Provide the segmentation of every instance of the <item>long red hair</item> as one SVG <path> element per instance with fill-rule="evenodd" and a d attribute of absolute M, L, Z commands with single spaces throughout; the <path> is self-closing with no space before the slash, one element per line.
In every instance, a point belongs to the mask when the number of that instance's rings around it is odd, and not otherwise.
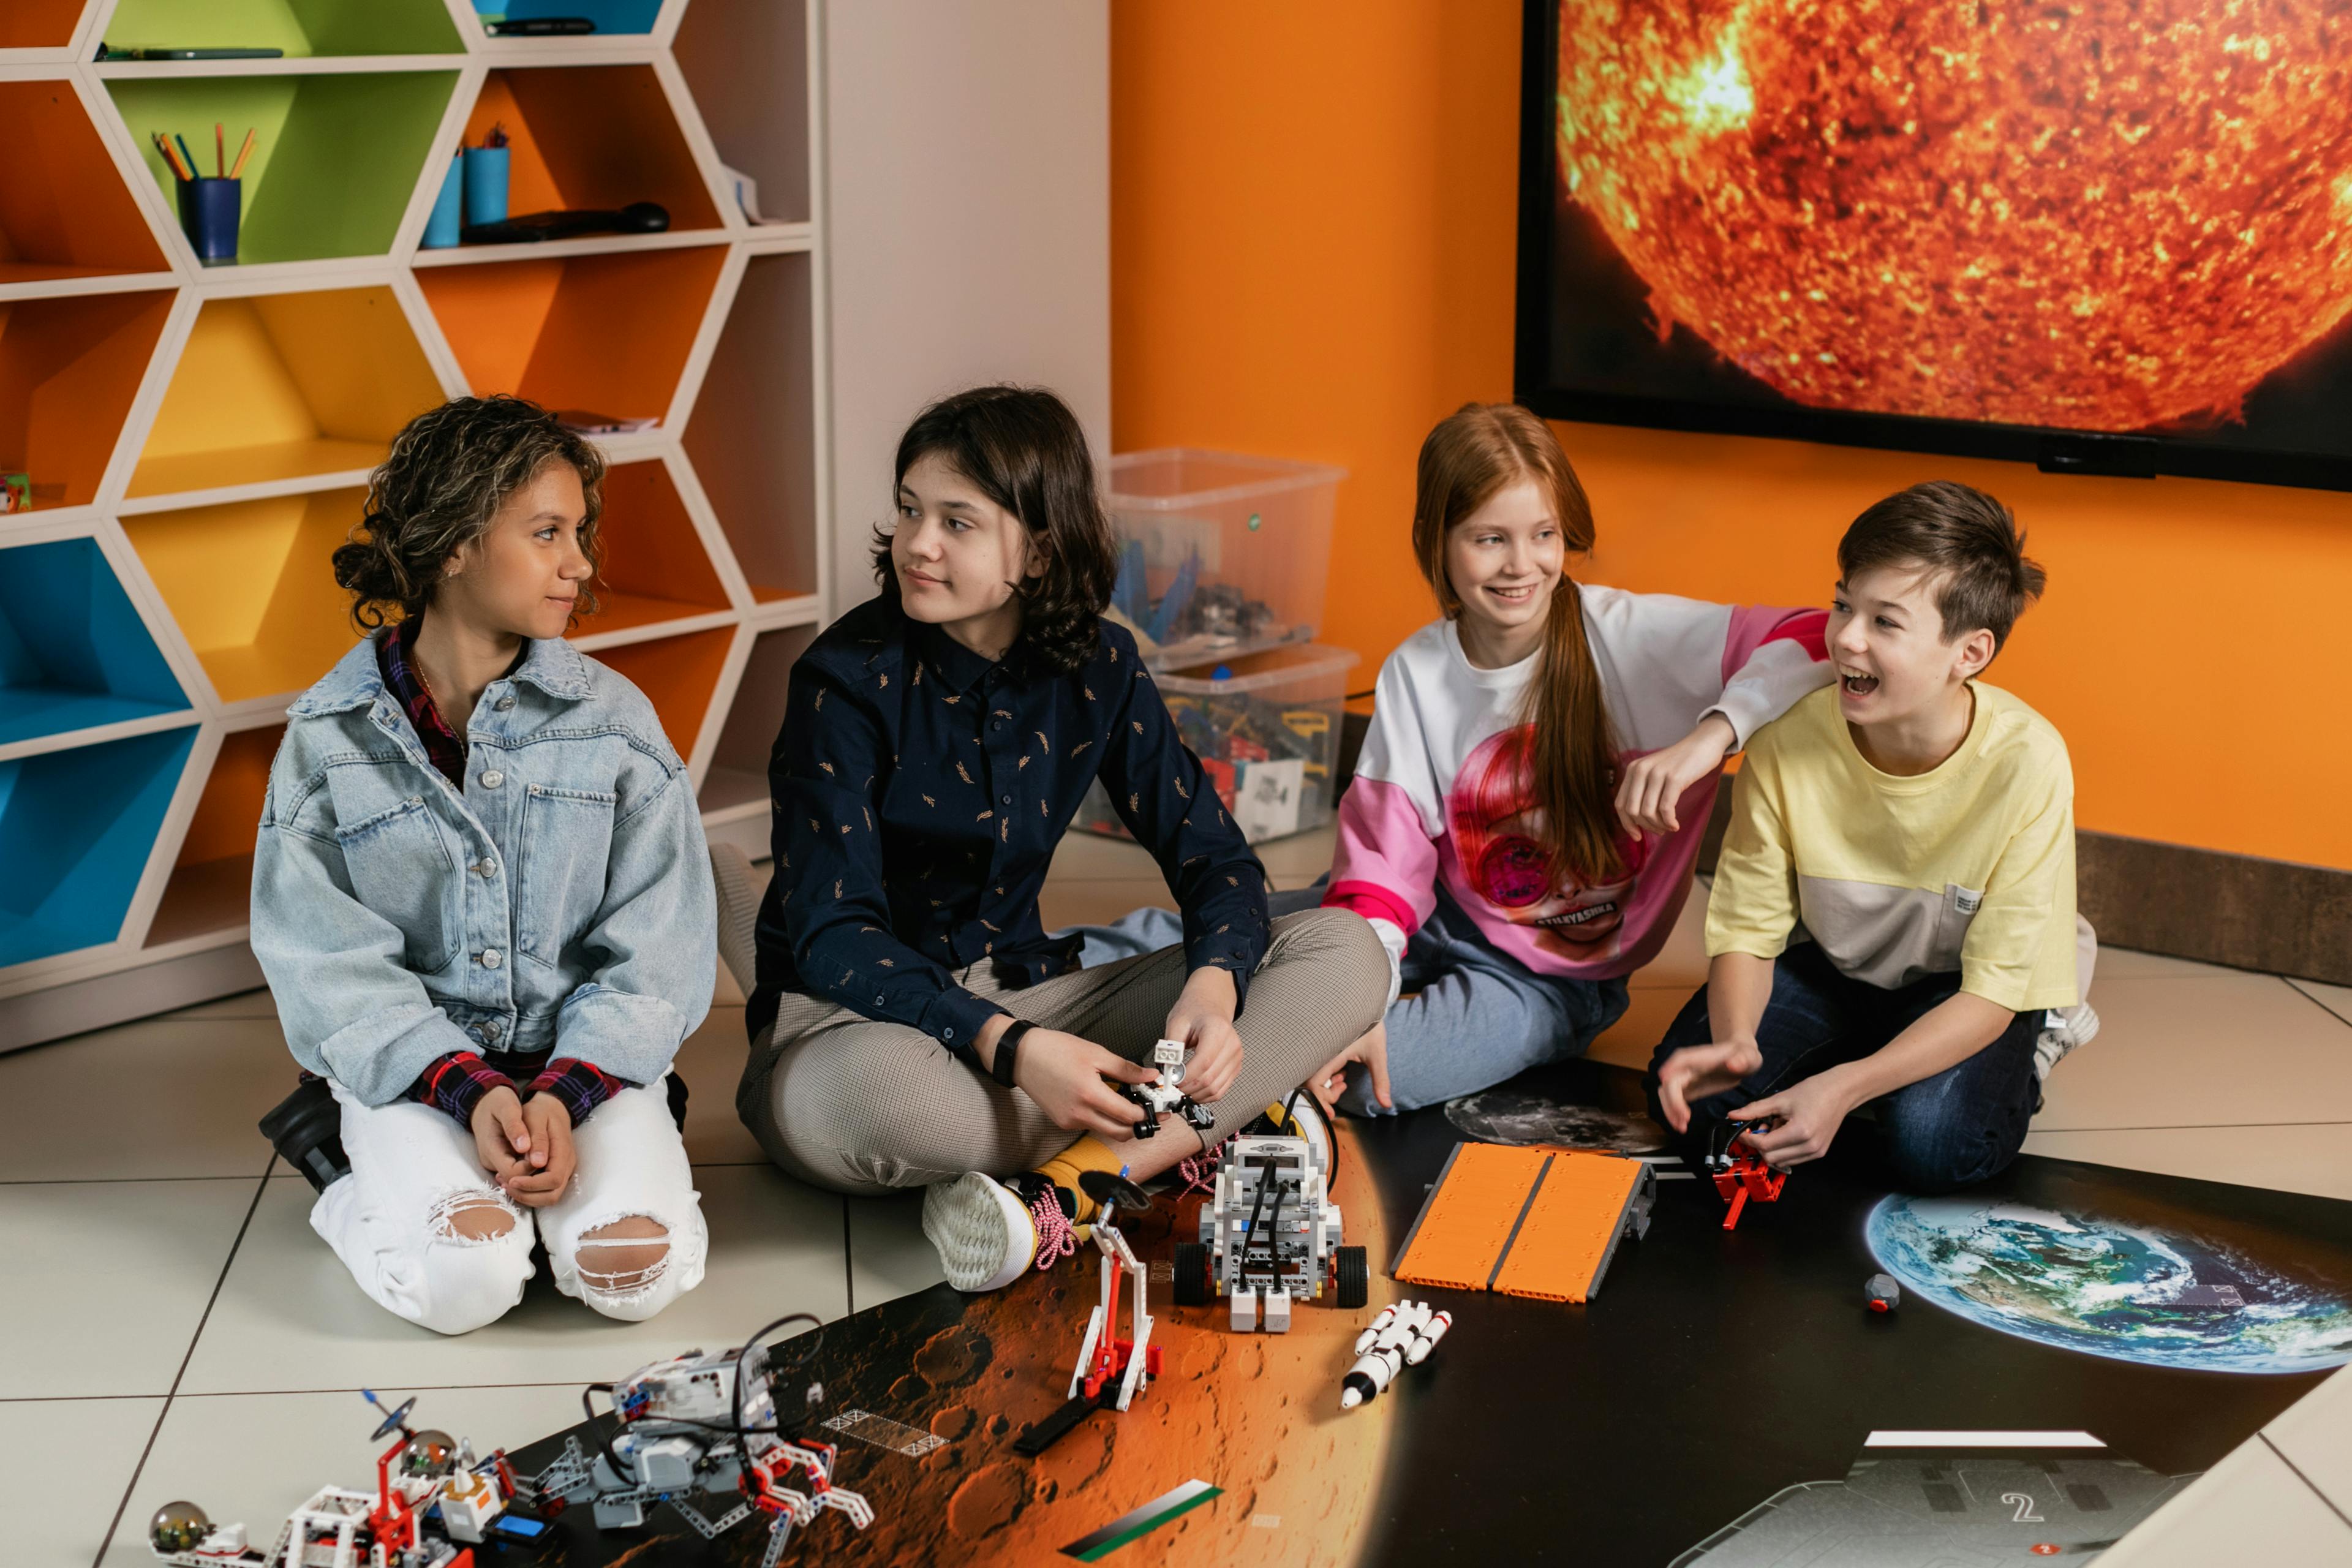
<path fill-rule="evenodd" d="M 1529 773 L 1533 804 L 1542 811 L 1544 842 L 1560 869 L 1589 887 L 1611 880 L 1622 869 L 1613 804 L 1615 744 L 1600 677 L 1588 642 L 1578 586 L 1564 571 L 1553 593 L 1537 675 L 1529 686 L 1524 721 L 1533 725 Z M 1464 607 L 1445 572 L 1445 545 L 1450 531 L 1507 486 L 1531 479 L 1549 497 L 1565 550 L 1583 554 L 1595 543 L 1591 505 L 1564 451 L 1544 421 L 1517 405 L 1469 403 L 1436 426 L 1423 442 L 1418 463 L 1412 543 L 1422 568 L 1446 617 L 1458 620 Z"/>

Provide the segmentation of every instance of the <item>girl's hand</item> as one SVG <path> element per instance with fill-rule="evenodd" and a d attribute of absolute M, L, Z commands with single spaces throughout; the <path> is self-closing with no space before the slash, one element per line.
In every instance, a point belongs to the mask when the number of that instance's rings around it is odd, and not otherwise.
<path fill-rule="evenodd" d="M 1744 1139 L 1774 1168 L 1783 1169 L 1822 1158 L 1854 1104 L 1832 1068 L 1728 1113 L 1726 1119 L 1751 1124 Z M 1766 1127 L 1756 1125 L 1777 1119 L 1777 1125 Z"/>
<path fill-rule="evenodd" d="M 1635 760 L 1624 768 L 1615 799 L 1616 809 L 1627 832 L 1638 842 L 1646 834 L 1665 834 L 1680 830 L 1676 809 L 1681 795 L 1720 765 L 1737 738 L 1729 721 L 1719 713 L 1710 713 L 1683 740 Z"/>
<path fill-rule="evenodd" d="M 1737 1086 L 1763 1065 L 1761 1049 L 1754 1041 L 1727 1041 L 1683 1047 L 1671 1054 L 1659 1072 L 1659 1099 L 1669 1127 L 1677 1133 L 1686 1131 L 1691 1120 L 1690 1104 Z"/>
<path fill-rule="evenodd" d="M 1222 969 L 1203 968 L 1193 972 L 1167 1019 L 1162 1038 L 1183 1041 L 1192 1050 L 1181 1088 L 1194 1100 L 1204 1104 L 1218 1101 L 1230 1089 L 1243 1062 L 1243 1044 L 1233 1024 L 1236 992 L 1230 973 Z"/>
<path fill-rule="evenodd" d="M 1138 1085 L 1154 1080 L 1157 1069 L 1129 1060 L 1076 1035 L 1035 1027 L 1022 1038 L 1014 1068 L 1016 1086 L 1028 1095 L 1061 1131 L 1091 1132 L 1113 1140 L 1131 1140 L 1142 1109 L 1115 1092 L 1106 1079 Z"/>
<path fill-rule="evenodd" d="M 498 1177 L 502 1186 L 506 1175 L 520 1167 L 527 1168 L 533 1144 L 519 1095 L 512 1088 L 502 1085 L 483 1097 L 477 1104 L 469 1121 L 482 1168 Z"/>
<path fill-rule="evenodd" d="M 1336 1100 L 1346 1087 L 1345 1067 L 1351 1062 L 1363 1064 L 1369 1071 L 1372 1094 L 1381 1106 L 1392 1109 L 1385 1052 L 1385 1025 L 1378 1024 L 1340 1054 L 1317 1070 L 1307 1081 L 1307 1088 L 1328 1115 L 1335 1113 Z"/>
<path fill-rule="evenodd" d="M 520 1163 L 501 1184 L 511 1199 L 529 1207 L 549 1205 L 565 1194 L 576 1169 L 576 1150 L 568 1110 L 557 1096 L 541 1091 L 520 1109 L 531 1145 Z"/>

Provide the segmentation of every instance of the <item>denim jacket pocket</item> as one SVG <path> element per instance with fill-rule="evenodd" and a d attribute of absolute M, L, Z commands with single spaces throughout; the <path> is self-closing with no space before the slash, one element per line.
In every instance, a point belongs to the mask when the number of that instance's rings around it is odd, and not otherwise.
<path fill-rule="evenodd" d="M 389 809 L 335 830 L 356 900 L 396 925 L 404 936 L 405 966 L 417 974 L 433 974 L 444 969 L 455 955 L 461 933 L 456 860 L 445 832 L 421 796 L 413 796 Z"/>
<path fill-rule="evenodd" d="M 557 965 L 565 948 L 589 931 L 604 903 L 617 794 L 533 784 L 527 790 L 520 842 L 518 946 L 524 954 L 551 967 Z"/>

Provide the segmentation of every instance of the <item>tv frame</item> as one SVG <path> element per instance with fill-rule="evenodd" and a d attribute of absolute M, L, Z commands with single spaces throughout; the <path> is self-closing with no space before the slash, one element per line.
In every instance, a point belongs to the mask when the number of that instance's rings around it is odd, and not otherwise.
<path fill-rule="evenodd" d="M 1556 384 L 1551 381 L 1552 278 L 1558 181 L 1555 109 L 1559 0 L 1523 0 L 1514 399 L 1546 418 L 1685 431 L 1752 436 L 1936 455 L 2034 463 L 2042 471 L 2149 479 L 2158 475 L 2352 491 L 2352 457 L 2208 446 L 2175 437 L 1853 412 L 1801 405 L 1727 403 L 1692 398 L 1593 392 Z"/>

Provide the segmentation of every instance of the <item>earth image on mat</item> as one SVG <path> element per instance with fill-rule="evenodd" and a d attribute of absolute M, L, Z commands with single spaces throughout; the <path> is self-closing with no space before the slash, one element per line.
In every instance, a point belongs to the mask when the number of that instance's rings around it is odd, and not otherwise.
<path fill-rule="evenodd" d="M 1865 1221 L 1865 1240 L 1879 1263 L 1926 1300 L 1987 1328 L 2059 1348 L 2153 1366 L 2244 1373 L 2309 1373 L 2352 1361 L 2352 1301 L 2326 1285 L 2290 1277 L 2233 1246 L 2151 1226 L 1966 1197 L 1923 1199 L 1895 1195 L 1879 1202 Z"/>

